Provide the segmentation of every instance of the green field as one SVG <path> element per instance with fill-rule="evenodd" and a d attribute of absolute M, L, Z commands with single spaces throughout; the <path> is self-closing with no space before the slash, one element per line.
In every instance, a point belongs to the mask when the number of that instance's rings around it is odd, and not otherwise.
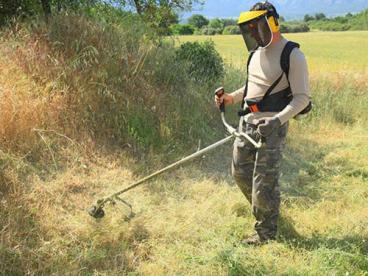
<path fill-rule="evenodd" d="M 305 53 L 310 69 L 312 73 L 320 73 L 325 74 L 326 72 L 335 73 L 343 73 L 349 71 L 353 71 L 357 73 L 368 73 L 368 57 L 367 53 L 368 43 L 368 31 L 357 31 L 355 32 L 317 32 L 289 34 L 284 35 L 288 39 L 297 42 L 301 45 L 301 50 Z M 182 43 L 189 41 L 197 41 L 210 40 L 214 41 L 217 49 L 222 55 L 226 62 L 243 68 L 246 63 L 247 54 L 244 42 L 240 35 L 236 35 L 220 36 L 182 36 L 177 39 Z"/>

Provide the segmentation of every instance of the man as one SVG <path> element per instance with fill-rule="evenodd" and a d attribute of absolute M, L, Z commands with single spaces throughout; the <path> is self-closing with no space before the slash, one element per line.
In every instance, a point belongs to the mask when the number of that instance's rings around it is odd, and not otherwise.
<path fill-rule="evenodd" d="M 237 138 L 234 143 L 232 169 L 232 173 L 239 187 L 252 206 L 252 210 L 256 220 L 255 228 L 256 234 L 242 241 L 243 243 L 257 245 L 276 238 L 280 202 L 279 173 L 280 162 L 288 127 L 288 121 L 310 106 L 307 63 L 303 54 L 296 43 L 288 42 L 280 33 L 278 20 L 279 16 L 274 6 L 268 2 L 261 2 L 254 5 L 249 12 L 241 13 L 238 23 L 250 55 L 248 62 L 248 73 L 246 85 L 235 92 L 214 98 L 218 106 L 223 102 L 227 105 L 243 102 L 243 107 L 239 129 L 256 140 L 262 139 L 263 143 L 261 148 L 257 149 L 248 141 Z"/>

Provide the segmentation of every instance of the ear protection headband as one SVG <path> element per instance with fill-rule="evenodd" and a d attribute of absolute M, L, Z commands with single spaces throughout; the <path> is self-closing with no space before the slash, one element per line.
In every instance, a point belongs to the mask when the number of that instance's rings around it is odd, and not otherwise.
<path fill-rule="evenodd" d="M 256 4 L 251 10 L 266 10 L 267 12 L 266 16 L 267 16 L 268 21 L 272 32 L 277 32 L 280 30 L 279 21 L 278 23 L 279 15 L 276 10 L 276 9 L 272 4 L 267 1 L 263 2 L 261 2 Z"/>
<path fill-rule="evenodd" d="M 269 16 L 267 15 L 268 22 L 270 27 L 271 31 L 274 33 L 278 32 L 280 29 L 280 28 L 277 18 L 274 16 Z"/>

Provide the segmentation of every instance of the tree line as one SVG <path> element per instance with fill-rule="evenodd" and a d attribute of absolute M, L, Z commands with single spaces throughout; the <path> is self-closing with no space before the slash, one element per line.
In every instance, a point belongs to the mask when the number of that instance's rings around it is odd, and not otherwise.
<path fill-rule="evenodd" d="M 308 32 L 311 30 L 330 31 L 361 30 L 368 30 L 368 8 L 359 13 L 354 15 L 349 13 L 344 16 L 340 16 L 329 18 L 323 13 L 317 13 L 313 15 L 306 14 L 302 20 L 287 21 L 282 17 L 279 18 L 281 32 L 285 33 Z M 236 34 L 240 34 L 236 19 L 222 18 L 209 19 L 204 16 L 199 14 L 195 14 L 188 18 L 187 23 L 181 24 L 176 23 L 170 26 L 170 33 L 176 35 L 189 35 L 193 34 L 197 35 Z"/>
<path fill-rule="evenodd" d="M 320 13 L 314 15 L 305 15 L 303 21 L 308 24 L 311 29 L 325 31 L 336 31 L 359 30 L 368 30 L 368 8 L 356 14 L 348 13 L 346 15 L 329 18 L 324 14 Z"/>
<path fill-rule="evenodd" d="M 0 0 L 0 25 L 3 25 L 15 18 L 18 19 L 41 16 L 47 21 L 54 15 L 59 13 L 68 11 L 90 13 L 92 14 L 98 12 L 108 16 L 115 16 L 117 18 L 127 13 L 131 13 L 138 16 L 150 26 L 154 28 L 158 33 L 167 34 L 170 25 L 174 24 L 179 22 L 178 17 L 179 12 L 190 11 L 193 5 L 203 3 L 204 0 L 10 0 Z"/>
<path fill-rule="evenodd" d="M 193 34 L 200 35 L 215 35 L 219 34 L 228 35 L 240 34 L 240 31 L 236 19 L 222 18 L 207 19 L 204 15 L 196 14 L 188 18 L 187 23 L 183 24 L 174 24 L 170 26 L 170 30 L 171 34 L 178 35 L 189 35 Z M 280 27 L 282 32 L 305 32 L 309 31 L 308 25 L 304 22 L 288 22 L 282 17 L 280 17 Z"/>

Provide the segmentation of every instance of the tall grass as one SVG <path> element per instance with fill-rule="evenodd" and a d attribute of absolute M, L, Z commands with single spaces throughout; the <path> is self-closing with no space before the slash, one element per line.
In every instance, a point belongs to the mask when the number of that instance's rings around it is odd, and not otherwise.
<path fill-rule="evenodd" d="M 185 64 L 175 57 L 175 49 L 168 43 L 153 40 L 148 36 L 149 32 L 135 19 L 127 18 L 125 22 L 118 25 L 109 25 L 81 17 L 72 15 L 56 17 L 47 25 L 34 26 L 28 31 L 22 30 L 12 37 L 12 47 L 8 47 L 8 54 L 34 82 L 44 88 L 43 99 L 50 104 L 46 107 L 57 114 L 43 119 L 43 125 L 50 126 L 69 137 L 83 140 L 90 138 L 122 145 L 127 143 L 145 150 L 156 150 L 163 146 L 170 147 L 178 141 L 184 142 L 186 147 L 206 137 L 215 135 L 215 126 L 212 122 L 212 118 L 207 111 L 211 109 L 208 88 L 195 83 L 185 75 Z M 192 128 L 192 121 L 197 121 L 201 127 Z M 55 100 L 58 108 L 49 108 Z M 187 106 L 194 107 L 189 112 Z M 46 114 L 41 109 L 39 114 Z"/>

